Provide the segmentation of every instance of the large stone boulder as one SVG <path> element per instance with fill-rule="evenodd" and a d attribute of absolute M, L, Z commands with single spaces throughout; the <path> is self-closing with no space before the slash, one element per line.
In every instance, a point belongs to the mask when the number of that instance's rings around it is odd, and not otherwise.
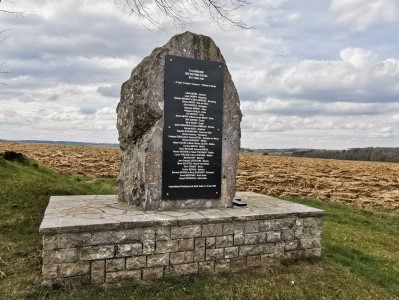
<path fill-rule="evenodd" d="M 163 123 L 164 91 L 164 77 L 165 55 L 172 55 L 226 63 L 219 49 L 210 37 L 187 32 L 171 37 L 169 42 L 162 47 L 154 49 L 152 53 L 141 61 L 133 70 L 129 79 L 122 85 L 120 102 L 117 107 L 117 124 L 120 146 L 123 151 L 121 169 L 118 178 L 118 196 L 120 201 L 139 206 L 146 210 L 172 209 L 183 208 L 206 208 L 231 207 L 235 192 L 236 176 L 240 143 L 240 122 L 242 117 L 239 105 L 239 97 L 226 65 L 224 69 L 223 107 L 222 160 L 222 175 L 220 199 L 199 199 L 165 200 L 161 199 L 162 179 Z"/>

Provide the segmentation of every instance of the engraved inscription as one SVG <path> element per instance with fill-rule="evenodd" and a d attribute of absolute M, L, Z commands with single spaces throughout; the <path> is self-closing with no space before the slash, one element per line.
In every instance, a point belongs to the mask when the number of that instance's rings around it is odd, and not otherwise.
<path fill-rule="evenodd" d="M 203 199 L 219 199 L 221 183 L 221 158 L 223 114 L 223 79 L 224 67 L 222 63 L 192 59 L 174 56 L 165 56 L 164 128 L 163 139 L 163 154 L 162 199 L 166 200 Z"/>

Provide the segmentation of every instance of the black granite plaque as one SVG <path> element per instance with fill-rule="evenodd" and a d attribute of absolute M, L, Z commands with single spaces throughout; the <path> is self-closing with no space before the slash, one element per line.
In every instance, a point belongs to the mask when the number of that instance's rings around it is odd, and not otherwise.
<path fill-rule="evenodd" d="M 221 187 L 221 174 L 222 146 L 224 67 L 223 63 L 166 55 L 165 60 L 164 103 L 163 159 L 162 164 L 162 200 L 211 199 L 220 199 Z"/>

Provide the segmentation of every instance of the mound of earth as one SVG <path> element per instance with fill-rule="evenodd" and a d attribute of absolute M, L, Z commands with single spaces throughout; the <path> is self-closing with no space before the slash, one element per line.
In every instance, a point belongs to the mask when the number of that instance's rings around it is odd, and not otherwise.
<path fill-rule="evenodd" d="M 26 160 L 26 157 L 21 153 L 20 153 L 13 151 L 5 151 L 4 153 L 0 153 L 0 157 L 1 157 L 5 160 L 13 161 L 17 161 L 22 162 Z"/>

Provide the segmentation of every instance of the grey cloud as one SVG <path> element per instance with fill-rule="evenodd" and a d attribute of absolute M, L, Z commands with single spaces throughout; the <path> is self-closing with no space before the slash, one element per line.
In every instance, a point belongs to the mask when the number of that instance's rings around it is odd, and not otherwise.
<path fill-rule="evenodd" d="M 107 97 L 115 98 L 119 98 L 120 94 L 120 89 L 121 89 L 120 85 L 112 85 L 110 86 L 102 86 L 97 88 L 97 92 Z"/>
<path fill-rule="evenodd" d="M 395 22 L 399 21 L 399 4 L 394 0 L 378 1 L 376 6 L 376 0 L 367 0 L 351 2 L 343 0 L 332 0 L 330 4 L 330 10 L 336 14 L 336 23 L 342 25 L 352 30 L 362 31 L 378 23 L 391 22 Z"/>
<path fill-rule="evenodd" d="M 306 100 L 268 99 L 267 100 L 254 102 L 246 101 L 242 102 L 241 105 L 243 112 L 258 116 L 266 113 L 268 114 L 280 116 L 299 116 L 303 117 L 318 116 L 364 116 L 384 115 L 393 111 L 399 111 L 399 103 L 384 104 L 379 102 L 375 103 L 340 102 L 322 103 L 315 102 L 310 99 Z"/>
<path fill-rule="evenodd" d="M 76 11 L 76 7 L 81 3 L 76 1 L 76 6 L 72 5 L 67 9 L 54 13 L 57 14 L 47 21 L 43 16 L 29 15 L 23 18 L 9 20 L 9 26 L 13 28 L 12 38 L 8 42 L 8 46 L 5 52 L 9 58 L 23 58 L 30 59 L 45 58 L 52 56 L 59 56 L 61 57 L 78 55 L 93 56 L 110 56 L 110 54 L 119 57 L 128 57 L 132 55 L 132 48 L 136 55 L 143 56 L 157 44 L 153 37 L 163 37 L 158 33 L 144 31 L 128 23 L 122 18 L 116 18 L 113 14 L 108 15 L 103 12 L 88 12 Z M 21 43 L 26 44 L 28 42 L 30 47 L 21 47 Z M 139 39 L 140 43 L 136 43 Z"/>
<path fill-rule="evenodd" d="M 84 115 L 92 115 L 96 113 L 97 111 L 97 109 L 92 107 L 80 107 L 79 110 L 80 113 Z"/>
<path fill-rule="evenodd" d="M 305 117 L 314 116 L 319 114 L 322 113 L 322 109 L 310 103 L 296 102 L 298 103 L 292 103 L 292 106 L 284 108 L 270 108 L 269 113 L 278 115 L 289 116 L 301 116 Z"/>

